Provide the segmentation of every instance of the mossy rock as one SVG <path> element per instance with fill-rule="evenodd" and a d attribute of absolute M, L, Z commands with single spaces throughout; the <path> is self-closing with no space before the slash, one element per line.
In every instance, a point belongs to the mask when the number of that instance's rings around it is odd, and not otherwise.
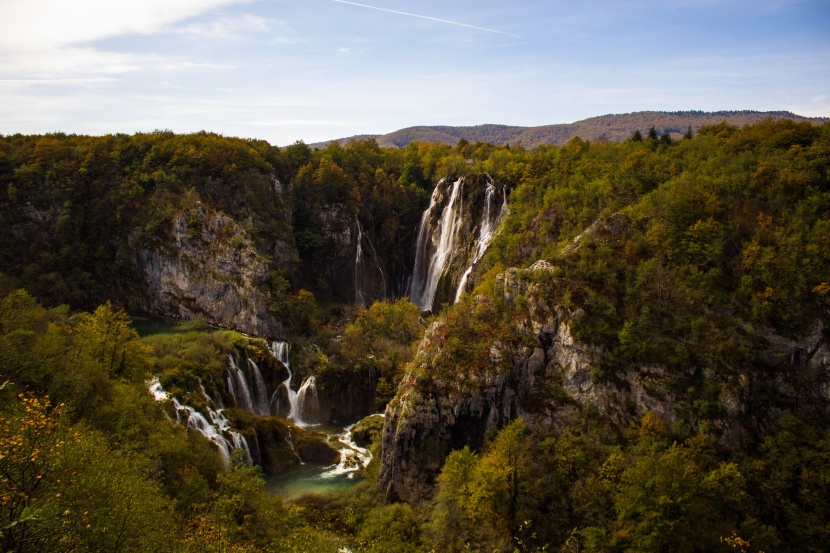
<path fill-rule="evenodd" d="M 334 463 L 339 459 L 339 451 L 332 447 L 327 443 L 323 434 L 316 432 L 308 432 L 284 419 L 277 417 L 263 417 L 242 410 L 231 408 L 224 411 L 234 428 L 245 436 L 249 441 L 256 436 L 261 466 L 265 473 L 278 474 L 302 462 Z"/>
<path fill-rule="evenodd" d="M 295 446 L 300 457 L 306 462 L 334 463 L 340 459 L 340 452 L 329 444 L 324 434 L 317 432 L 310 432 L 302 431 L 301 436 L 295 436 Z"/>
<path fill-rule="evenodd" d="M 384 417 L 378 413 L 367 417 L 361 420 L 351 429 L 352 439 L 357 445 L 365 448 L 380 440 L 384 422 Z"/>

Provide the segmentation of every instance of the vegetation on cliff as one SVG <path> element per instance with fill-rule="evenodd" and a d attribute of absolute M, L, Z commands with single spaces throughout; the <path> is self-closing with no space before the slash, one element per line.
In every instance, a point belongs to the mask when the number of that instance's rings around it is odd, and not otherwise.
<path fill-rule="evenodd" d="M 316 551 L 348 545 L 359 551 L 479 550 L 642 551 L 820 551 L 830 538 L 828 373 L 830 309 L 830 127 L 784 120 L 740 128 L 720 123 L 681 140 L 654 131 L 619 144 L 572 139 L 566 145 L 528 149 L 462 141 L 452 146 L 416 143 L 391 151 L 370 140 L 313 151 L 301 143 L 285 148 L 205 134 L 177 136 L 168 133 L 93 138 L 57 135 L 0 137 L 0 268 L 9 275 L 0 289 L 0 430 L 0 531 L 4 549 L 35 550 L 233 550 Z M 220 397 L 224 360 L 241 345 L 254 351 L 265 343 L 230 331 L 138 339 L 120 308 L 151 292 L 139 276 L 131 243 L 170 249 L 174 221 L 193 212 L 197 204 L 228 216 L 267 262 L 268 309 L 296 342 L 292 363 L 296 375 L 314 374 L 346 404 L 387 408 L 384 435 L 363 484 L 349 495 L 307 498 L 290 507 L 264 492 L 262 480 L 236 451 L 227 469 L 212 444 L 174 423 L 146 391 L 146 378 L 157 374 L 166 389 L 186 394 L 200 381 L 211 396 Z M 355 220 L 368 235 L 388 275 L 387 296 L 402 295 L 416 226 L 438 178 L 486 174 L 508 191 L 509 212 L 487 253 L 472 270 L 473 291 L 429 321 L 404 299 L 354 309 Z M 283 439 L 290 426 L 229 409 L 239 427 Z M 329 455 L 311 436 L 308 449 Z"/>

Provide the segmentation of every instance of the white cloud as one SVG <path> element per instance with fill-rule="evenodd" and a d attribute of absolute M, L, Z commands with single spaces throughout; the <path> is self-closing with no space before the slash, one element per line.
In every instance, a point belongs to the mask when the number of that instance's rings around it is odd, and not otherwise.
<path fill-rule="evenodd" d="M 19 50 L 39 50 L 100 40 L 128 34 L 144 34 L 158 32 L 172 23 L 196 16 L 220 7 L 243 2 L 248 0 L 8 0 L 0 4 L 0 51 Z"/>
<path fill-rule="evenodd" d="M 194 68 L 233 69 L 231 65 L 197 63 L 179 58 L 171 58 L 155 55 L 142 55 L 104 51 L 91 48 L 71 47 L 49 50 L 47 49 L 22 53 L 15 52 L 0 58 L 0 76 L 23 82 L 29 80 L 47 81 L 64 78 L 68 76 L 98 74 L 117 75 L 145 70 L 172 71 Z"/>
<path fill-rule="evenodd" d="M 0 77 L 19 80 L 64 78 L 90 74 L 106 74 L 115 75 L 145 70 L 173 71 L 195 67 L 230 68 L 226 65 L 218 66 L 195 63 L 179 57 L 171 58 L 159 55 L 136 54 L 110 51 L 91 45 L 95 42 L 125 35 L 166 32 L 173 23 L 194 17 L 219 7 L 241 3 L 249 0 L 75 0 L 4 0 L 0 5 Z M 243 17 L 236 20 L 217 20 L 212 27 L 214 31 L 227 34 L 239 31 L 243 26 L 262 27 L 266 24 L 257 17 Z M 191 32 L 198 32 L 199 28 L 191 26 Z M 210 24 L 203 31 L 210 31 Z"/>

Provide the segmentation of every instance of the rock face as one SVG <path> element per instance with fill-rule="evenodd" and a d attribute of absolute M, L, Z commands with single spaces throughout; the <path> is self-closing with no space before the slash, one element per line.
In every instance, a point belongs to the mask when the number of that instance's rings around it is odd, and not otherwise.
<path fill-rule="evenodd" d="M 180 213 L 174 220 L 170 246 L 152 250 L 135 248 L 136 264 L 143 269 L 150 296 L 147 304 L 140 307 L 148 311 L 169 313 L 187 318 L 200 317 L 211 319 L 221 325 L 258 335 L 278 335 L 282 333 L 281 325 L 268 315 L 266 305 L 268 294 L 264 285 L 267 279 L 268 263 L 252 244 L 241 227 L 228 216 L 197 205 Z"/>
<path fill-rule="evenodd" d="M 575 341 L 569 323 L 581 315 L 580 310 L 569 310 L 555 303 L 557 285 L 555 268 L 543 260 L 526 269 L 509 269 L 497 278 L 498 299 L 519 307 L 511 329 L 519 339 L 513 345 L 495 341 L 489 344 L 489 363 L 486 368 L 454 374 L 443 351 L 449 342 L 447 323 L 439 318 L 427 331 L 396 398 L 387 406 L 378 486 L 388 500 L 417 501 L 429 497 L 447 454 L 466 445 L 476 450 L 486 443 L 489 436 L 515 418 L 522 417 L 533 433 L 544 434 L 558 431 L 590 411 L 612 431 L 619 431 L 648 411 L 655 411 L 669 424 L 683 420 L 685 424 L 694 425 L 691 399 L 676 391 L 669 368 L 657 365 L 632 367 L 609 374 L 601 371 L 607 351 Z M 775 416 L 775 406 L 808 401 L 826 406 L 829 374 L 827 337 L 820 326 L 806 339 L 797 343 L 754 330 L 760 357 L 786 361 L 786 370 L 757 371 L 717 378 L 715 372 L 702 368 L 682 377 L 697 378 L 715 391 L 722 416 L 716 424 L 719 439 L 727 447 L 744 439 L 746 425 L 763 426 L 765 417 Z M 472 312 L 493 299 L 479 295 L 473 301 Z M 756 408 L 759 401 L 765 402 L 763 410 Z M 768 389 L 767 395 L 759 394 L 758 389 Z"/>
<path fill-rule="evenodd" d="M 377 377 L 365 371 L 352 373 L 337 371 L 329 371 L 317 375 L 317 384 L 319 392 L 319 422 L 341 424 L 367 416 L 375 411 L 374 402 L 374 391 L 377 385 Z"/>

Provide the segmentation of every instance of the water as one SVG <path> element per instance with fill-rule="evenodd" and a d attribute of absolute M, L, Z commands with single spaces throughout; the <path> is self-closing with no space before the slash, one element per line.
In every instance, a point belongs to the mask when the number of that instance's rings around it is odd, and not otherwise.
<path fill-rule="evenodd" d="M 449 199 L 440 214 L 440 218 L 435 222 L 437 204 L 441 197 L 442 180 L 433 192 L 430 205 L 423 215 L 419 228 L 416 250 L 416 255 L 410 299 L 423 310 L 432 310 L 438 285 L 448 263 L 452 259 L 460 239 L 460 232 L 463 221 L 463 177 L 454 182 L 451 189 Z"/>
<path fill-rule="evenodd" d="M 295 392 L 291 387 L 292 374 L 290 364 L 290 342 L 273 342 L 271 346 L 272 353 L 286 368 L 288 372 L 288 378 L 281 383 L 286 389 L 290 408 L 288 419 L 298 426 L 302 427 L 319 422 L 319 403 L 314 375 L 304 381 L 299 390 Z M 270 403 L 275 409 L 279 406 L 274 405 L 276 400 L 276 390 L 271 398 Z"/>
<path fill-rule="evenodd" d="M 315 463 L 309 463 L 293 468 L 279 475 L 269 475 L 265 476 L 266 484 L 265 489 L 270 492 L 286 500 L 292 500 L 304 495 L 315 493 L 325 493 L 347 489 L 352 487 L 361 481 L 360 477 L 346 478 L 348 477 L 332 478 L 323 476 L 329 466 Z"/>
<path fill-rule="evenodd" d="M 168 319 L 143 317 L 133 317 L 131 323 L 132 329 L 133 327 L 141 338 L 158 334 L 170 334 L 175 332 L 176 321 Z"/>
<path fill-rule="evenodd" d="M 237 364 L 233 356 L 228 354 L 229 364 L 229 370 L 227 382 L 229 391 L 234 398 L 237 407 L 245 411 L 255 413 L 252 397 L 244 374 Z"/>
<path fill-rule="evenodd" d="M 369 305 L 372 301 L 385 299 L 387 285 L 384 270 L 379 258 L 369 238 L 364 234 L 359 219 L 355 218 L 358 232 L 356 249 L 354 282 L 355 288 L 355 304 L 362 307 Z M 367 277 L 373 270 L 372 263 L 377 270 L 380 277 L 381 290 L 381 294 L 374 294 L 366 290 L 366 283 Z M 368 247 L 368 254 L 370 258 L 369 266 L 367 269 L 363 245 L 364 239 Z"/>
<path fill-rule="evenodd" d="M 249 464 L 253 464 L 247 441 L 243 435 L 231 429 L 230 421 L 224 416 L 221 409 L 214 409 L 210 407 L 214 402 L 205 390 L 200 381 L 200 392 L 206 400 L 209 419 L 189 405 L 182 403 L 177 397 L 170 398 L 168 393 L 164 390 L 157 377 L 148 382 L 148 389 L 156 401 L 164 401 L 171 400 L 175 411 L 176 422 L 197 431 L 216 446 L 225 463 L 229 462 L 231 451 L 237 448 L 244 449 Z"/>
<path fill-rule="evenodd" d="M 488 182 L 485 195 L 485 210 L 479 226 L 479 233 L 476 242 L 475 251 L 468 267 L 463 274 L 459 282 L 454 301 L 457 302 L 465 291 L 468 279 L 475 265 L 482 258 L 493 238 L 503 215 L 507 212 L 506 192 L 504 192 L 503 202 L 500 208 L 497 208 L 493 205 L 495 201 L 495 188 L 492 181 L 488 177 Z"/>
<path fill-rule="evenodd" d="M 351 428 L 355 425 L 351 425 L 341 429 L 328 429 L 330 437 L 335 435 L 336 439 L 329 442 L 340 446 L 340 459 L 338 463 L 329 465 L 314 463 L 306 463 L 292 468 L 279 475 L 272 475 L 266 476 L 266 490 L 288 500 L 312 493 L 322 493 L 347 489 L 359 483 L 362 479 L 358 473 L 360 469 L 368 465 L 372 458 L 371 454 L 368 449 L 361 448 L 351 440 Z M 322 426 L 315 429 L 326 431 Z"/>

